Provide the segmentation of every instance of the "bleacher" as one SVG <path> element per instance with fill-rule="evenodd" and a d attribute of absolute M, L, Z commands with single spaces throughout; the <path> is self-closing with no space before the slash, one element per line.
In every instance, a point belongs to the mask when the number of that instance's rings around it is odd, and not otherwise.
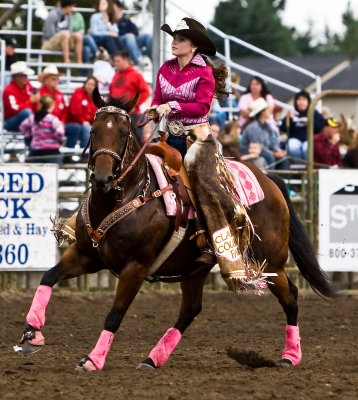
<path fill-rule="evenodd" d="M 63 93 L 68 104 L 70 96 L 76 88 L 81 87 L 92 70 L 92 64 L 65 63 L 54 61 L 62 58 L 62 52 L 57 51 L 43 50 L 32 46 L 32 38 L 38 36 L 42 36 L 42 31 L 32 31 L 34 13 L 37 12 L 39 7 L 48 12 L 53 6 L 45 6 L 41 0 L 27 0 L 27 4 L 21 5 L 21 10 L 26 10 L 26 30 L 0 29 L 0 37 L 3 38 L 7 37 L 26 36 L 26 47 L 15 49 L 19 60 L 26 61 L 28 67 L 35 70 L 35 74 L 28 77 L 33 87 L 38 88 L 42 85 L 37 80 L 43 69 L 54 63 L 62 75 L 60 78 L 58 89 Z M 24 162 L 26 158 L 26 148 L 23 135 L 19 132 L 15 132 L 9 131 L 4 128 L 2 101 L 0 104 L 0 162 L 8 161 L 12 162 L 19 161 Z M 0 60 L 0 92 L 1 98 L 4 87 L 5 57 L 5 41 L 0 41 L 1 45 Z M 79 156 L 82 151 L 78 148 L 72 149 L 64 147 L 60 151 L 65 155 L 72 155 Z M 131 10 L 127 10 L 123 13 L 132 15 L 144 12 L 147 7 L 147 0 L 142 3 L 142 11 Z M 92 13 L 96 11 L 92 8 L 75 8 L 75 11 L 83 13 Z M 151 76 L 151 63 L 141 71 L 146 77 Z M 10 3 L 0 4 L 0 9 L 11 9 L 15 5 Z M 88 74 L 79 74 L 83 70 L 88 70 Z M 106 95 L 109 91 L 103 90 L 101 94 Z M 73 57 L 75 53 L 69 53 Z"/>

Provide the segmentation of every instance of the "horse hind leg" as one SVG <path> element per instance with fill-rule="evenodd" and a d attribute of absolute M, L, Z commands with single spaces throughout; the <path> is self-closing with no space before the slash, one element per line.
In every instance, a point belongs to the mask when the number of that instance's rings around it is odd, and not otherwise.
<path fill-rule="evenodd" d="M 45 325 L 45 312 L 52 294 L 52 287 L 59 281 L 79 276 L 89 272 L 95 272 L 97 268 L 89 263 L 78 251 L 76 244 L 72 244 L 66 251 L 57 265 L 47 271 L 42 278 L 34 296 L 30 309 L 26 317 L 27 326 L 24 331 L 20 341 L 22 354 L 29 355 L 37 352 L 42 349 L 45 343 L 45 339 L 41 332 L 41 328 Z"/>
<path fill-rule="evenodd" d="M 276 365 L 281 366 L 296 366 L 301 360 L 302 356 L 300 340 L 299 328 L 297 324 L 298 307 L 297 303 L 298 289 L 288 278 L 285 272 L 283 271 L 278 272 L 278 277 L 269 278 L 273 283 L 273 285 L 269 285 L 271 292 L 277 297 L 279 302 L 283 308 L 287 318 L 286 333 L 286 344 L 281 358 Z"/>
<path fill-rule="evenodd" d="M 182 335 L 187 328 L 195 318 L 202 311 L 202 297 L 205 280 L 211 268 L 211 266 L 200 271 L 195 275 L 188 278 L 181 282 L 182 297 L 182 301 L 179 316 L 174 326 L 174 327 L 169 328 L 157 344 L 151 351 L 148 357 L 137 366 L 137 369 L 141 370 L 148 369 L 155 369 L 163 366 L 180 341 Z"/>

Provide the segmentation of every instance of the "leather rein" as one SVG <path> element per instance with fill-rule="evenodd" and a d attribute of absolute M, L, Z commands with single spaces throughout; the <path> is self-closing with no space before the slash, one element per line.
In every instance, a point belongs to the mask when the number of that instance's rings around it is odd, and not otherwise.
<path fill-rule="evenodd" d="M 121 207 L 111 212 L 99 225 L 97 229 L 93 229 L 90 219 L 89 212 L 89 208 L 90 196 L 88 196 L 81 208 L 82 215 L 87 231 L 88 235 L 92 241 L 92 245 L 99 250 L 98 247 L 102 239 L 108 230 L 121 220 L 132 213 L 137 209 L 141 207 L 147 202 L 153 199 L 161 196 L 167 191 L 172 189 L 172 185 L 169 185 L 162 189 L 156 191 L 150 195 L 146 196 L 150 183 L 149 167 L 147 161 L 147 180 L 142 195 L 138 196 L 128 203 Z M 120 189 L 119 184 L 130 171 L 147 148 L 157 129 L 162 119 L 159 119 L 148 138 L 136 156 L 125 170 L 112 184 L 113 189 Z M 122 162 L 122 157 L 115 152 L 107 148 L 103 148 L 96 151 L 91 157 L 88 163 L 90 170 L 94 168 L 93 162 L 98 155 L 102 154 L 106 154 L 110 156 L 120 163 Z M 118 113 L 125 116 L 130 124 L 130 116 L 126 111 L 116 107 L 108 106 L 97 110 L 96 115 L 101 112 L 114 113 Z M 149 118 L 148 114 L 150 110 L 146 110 L 142 115 L 137 123 L 137 127 L 142 127 L 154 119 Z M 147 120 L 142 122 L 145 116 L 147 116 Z M 127 144 L 124 153 L 125 154 L 127 148 Z M 130 136 L 132 133 L 130 129 Z"/>

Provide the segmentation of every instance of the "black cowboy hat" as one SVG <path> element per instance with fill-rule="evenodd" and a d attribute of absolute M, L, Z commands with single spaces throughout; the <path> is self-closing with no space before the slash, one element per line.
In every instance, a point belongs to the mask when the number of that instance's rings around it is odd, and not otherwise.
<path fill-rule="evenodd" d="M 194 44 L 198 46 L 198 50 L 199 52 L 213 57 L 216 53 L 216 49 L 213 43 L 206 34 L 206 29 L 202 24 L 195 20 L 191 18 L 185 17 L 180 22 L 173 31 L 168 24 L 163 24 L 160 29 L 172 36 L 177 33 L 188 38 L 192 40 Z"/>

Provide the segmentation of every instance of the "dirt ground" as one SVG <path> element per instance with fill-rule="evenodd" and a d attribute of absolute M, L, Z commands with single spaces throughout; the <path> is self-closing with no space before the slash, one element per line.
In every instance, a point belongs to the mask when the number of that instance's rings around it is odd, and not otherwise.
<path fill-rule="evenodd" d="M 25 316 L 31 303 L 32 294 L 0 294 L 0 313 L 2 320 L 0 331 L 0 396 L 1 400 L 16 399 L 92 399 L 163 399 L 167 400 L 192 399 L 305 399 L 358 399 L 358 298 L 341 298 L 333 302 L 326 302 L 314 295 L 305 295 L 299 299 L 299 318 L 302 338 L 303 360 L 298 367 L 280 369 L 271 365 L 279 358 L 284 347 L 285 317 L 275 298 L 270 293 L 261 297 L 246 294 L 237 296 L 226 292 L 205 292 L 202 312 L 184 334 L 180 343 L 165 366 L 155 371 L 136 371 L 137 364 L 146 357 L 162 335 L 175 321 L 180 303 L 180 293 L 146 291 L 139 293 L 117 333 L 103 371 L 82 374 L 74 372 L 75 364 L 92 350 L 102 329 L 104 318 L 113 300 L 113 294 L 105 293 L 75 294 L 55 291 L 48 307 L 43 333 L 47 342 L 45 349 L 34 355 L 25 357 L 14 353 L 12 347 L 20 336 L 24 327 Z"/>

